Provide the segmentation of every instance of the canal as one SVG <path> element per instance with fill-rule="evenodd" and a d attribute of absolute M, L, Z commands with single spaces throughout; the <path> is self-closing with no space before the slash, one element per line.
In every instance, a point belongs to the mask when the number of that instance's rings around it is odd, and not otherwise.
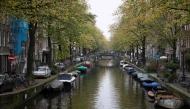
<path fill-rule="evenodd" d="M 87 74 L 79 75 L 76 80 L 74 87 L 70 89 L 67 89 L 61 92 L 49 93 L 41 93 L 24 103 L 16 108 L 17 109 L 155 109 L 154 104 L 152 103 L 147 95 L 147 90 L 142 87 L 141 86 L 138 81 L 132 78 L 131 75 L 127 74 L 127 72 L 123 71 L 119 66 L 113 67 L 103 67 L 93 66 Z M 107 64 L 110 66 L 111 62 L 114 62 L 110 60 L 103 62 Z"/>

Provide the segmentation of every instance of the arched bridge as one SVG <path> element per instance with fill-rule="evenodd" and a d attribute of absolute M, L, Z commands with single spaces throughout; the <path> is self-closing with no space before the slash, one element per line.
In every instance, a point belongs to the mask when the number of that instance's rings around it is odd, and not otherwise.
<path fill-rule="evenodd" d="M 116 54 L 114 53 L 99 53 L 98 56 L 98 58 L 105 59 L 112 59 L 116 57 Z"/>

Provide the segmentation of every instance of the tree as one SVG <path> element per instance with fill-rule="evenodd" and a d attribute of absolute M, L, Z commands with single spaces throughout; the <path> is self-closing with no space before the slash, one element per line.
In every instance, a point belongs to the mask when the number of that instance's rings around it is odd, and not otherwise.
<path fill-rule="evenodd" d="M 34 1 L 30 0 L 25 2 L 25 1 L 20 0 L 14 1 L 16 0 L 5 0 L 0 2 L 0 6 L 1 8 L 6 14 L 11 15 L 16 19 L 21 18 L 29 22 L 29 40 L 30 40 L 29 44 L 28 55 L 27 60 L 28 58 L 27 65 L 27 70 L 26 77 L 30 78 L 32 76 L 32 72 L 33 68 L 32 69 L 33 63 L 33 54 L 35 46 L 35 33 L 38 26 L 38 24 L 48 24 L 48 26 L 46 27 L 51 26 L 55 27 L 58 25 L 52 25 L 54 24 L 58 24 L 54 22 L 50 22 L 50 18 L 53 21 L 59 21 L 62 29 L 63 27 L 64 29 L 64 33 L 65 33 L 67 37 L 67 41 L 71 42 L 74 38 L 74 34 L 70 33 L 75 33 L 76 34 L 80 32 L 72 31 L 73 30 L 77 30 L 76 28 L 72 28 L 76 26 L 76 24 L 74 23 L 78 22 L 85 23 L 85 21 L 89 21 L 93 16 L 86 11 L 87 7 L 85 3 L 85 1 L 79 0 L 81 1 L 75 0 L 70 1 L 48 0 L 40 0 Z M 50 51 L 51 49 L 51 43 L 50 38 L 54 40 L 54 41 L 61 42 L 59 45 L 64 44 L 60 41 L 56 41 L 60 39 L 55 38 L 57 37 L 50 36 L 53 34 L 50 32 L 48 32 L 48 36 Z M 71 27 L 70 23 L 71 24 L 73 25 Z M 60 37 L 62 36 L 57 36 Z M 62 40 L 63 41 L 66 39 Z"/>

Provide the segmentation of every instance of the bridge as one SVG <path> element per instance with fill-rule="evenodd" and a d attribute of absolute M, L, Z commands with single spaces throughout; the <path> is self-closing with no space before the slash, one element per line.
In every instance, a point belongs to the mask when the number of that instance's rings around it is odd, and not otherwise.
<path fill-rule="evenodd" d="M 116 57 L 116 54 L 114 53 L 100 53 L 96 56 L 98 56 L 98 58 L 105 59 L 112 59 Z"/>

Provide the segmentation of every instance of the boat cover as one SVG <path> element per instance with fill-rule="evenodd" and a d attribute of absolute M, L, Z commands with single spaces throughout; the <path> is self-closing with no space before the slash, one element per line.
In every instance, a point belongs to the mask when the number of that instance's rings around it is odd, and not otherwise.
<path fill-rule="evenodd" d="M 63 85 L 63 82 L 62 82 L 58 80 L 54 80 L 54 81 L 48 83 L 43 87 L 47 88 L 48 88 L 48 87 L 53 89 L 56 88 L 61 87 L 59 86 Z"/>

